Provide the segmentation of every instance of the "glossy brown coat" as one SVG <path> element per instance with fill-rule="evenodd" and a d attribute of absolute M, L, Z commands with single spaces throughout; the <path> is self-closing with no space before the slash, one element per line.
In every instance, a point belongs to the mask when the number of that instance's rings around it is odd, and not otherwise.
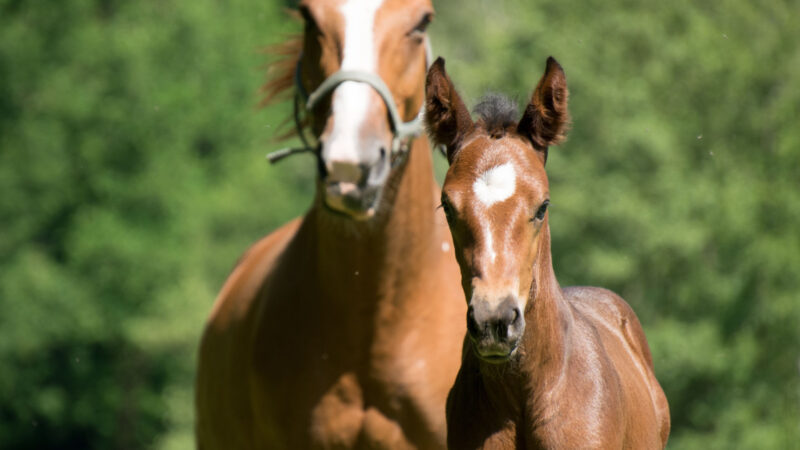
<path fill-rule="evenodd" d="M 480 326 L 464 338 L 462 364 L 447 403 L 448 446 L 453 449 L 491 448 L 564 449 L 592 448 L 615 449 L 656 449 L 665 447 L 670 426 L 667 401 L 655 375 L 651 354 L 639 321 L 627 302 L 608 290 L 591 287 L 560 288 L 553 270 L 546 203 L 549 199 L 549 186 L 544 168 L 547 146 L 563 140 L 568 123 L 566 78 L 560 66 L 551 58 L 520 123 L 486 115 L 474 123 L 446 74 L 443 59 L 436 62 L 429 72 L 427 84 L 427 124 L 434 141 L 447 147 L 451 164 L 442 190 L 462 276 L 462 287 L 471 308 L 480 302 L 518 305 L 524 316 L 524 329 L 518 341 L 496 344 L 494 353 L 480 354 Z M 482 174 L 503 164 L 513 167 L 515 182 L 504 184 L 496 180 L 502 195 L 488 198 L 475 187 Z M 502 362 L 497 359 L 497 349 L 511 349 Z"/>

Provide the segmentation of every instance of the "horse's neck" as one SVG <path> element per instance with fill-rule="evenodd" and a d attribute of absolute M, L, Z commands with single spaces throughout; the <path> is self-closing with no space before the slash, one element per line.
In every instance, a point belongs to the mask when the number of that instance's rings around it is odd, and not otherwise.
<path fill-rule="evenodd" d="M 338 217 L 323 209 L 319 195 L 310 216 L 315 223 L 312 230 L 316 244 L 316 268 L 321 291 L 329 305 L 335 307 L 342 306 L 345 313 L 359 309 L 361 314 L 383 301 L 398 302 L 403 301 L 404 289 L 413 286 L 439 255 L 432 251 L 434 239 L 442 239 L 436 234 L 440 231 L 435 225 L 435 199 L 436 185 L 433 177 L 431 153 L 427 141 L 419 137 L 413 144 L 404 167 L 398 168 L 391 174 L 383 193 L 382 205 L 373 220 L 364 222 Z"/>

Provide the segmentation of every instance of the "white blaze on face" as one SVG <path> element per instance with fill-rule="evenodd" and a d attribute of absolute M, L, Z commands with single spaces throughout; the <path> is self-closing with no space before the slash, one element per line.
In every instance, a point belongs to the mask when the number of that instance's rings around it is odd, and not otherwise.
<path fill-rule="evenodd" d="M 339 161 L 359 162 L 357 151 L 360 147 L 359 142 L 360 126 L 367 119 L 371 87 L 364 83 L 348 81 L 339 85 L 333 95 L 332 109 L 335 117 L 334 126 L 330 136 L 330 148 L 327 157 Z M 343 16 L 345 31 L 344 36 L 343 59 L 340 70 L 355 70 L 375 73 L 377 69 L 377 58 L 374 39 L 375 15 L 384 0 L 348 0 L 338 8 Z"/>
<path fill-rule="evenodd" d="M 507 199 L 514 194 L 516 187 L 516 176 L 514 166 L 510 163 L 506 163 L 499 166 L 493 167 L 482 174 L 473 184 L 473 190 L 476 196 L 484 205 L 489 206 L 495 203 L 503 201 Z"/>
<path fill-rule="evenodd" d="M 479 176 L 473 184 L 473 191 L 480 202 L 487 207 L 499 202 L 506 200 L 514 194 L 516 187 L 516 175 L 514 167 L 511 163 L 507 163 L 491 168 Z M 484 240 L 490 260 L 494 262 L 496 258 L 496 252 L 494 248 L 493 238 L 489 220 L 485 213 L 480 220 Z"/>

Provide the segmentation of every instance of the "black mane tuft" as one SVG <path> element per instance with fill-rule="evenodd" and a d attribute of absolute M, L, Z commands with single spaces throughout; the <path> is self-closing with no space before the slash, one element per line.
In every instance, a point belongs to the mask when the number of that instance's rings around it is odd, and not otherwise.
<path fill-rule="evenodd" d="M 510 126 L 515 128 L 519 119 L 517 105 L 515 101 L 501 94 L 491 93 L 482 97 L 478 104 L 474 108 L 473 112 L 479 116 L 478 124 L 486 130 L 488 134 L 494 138 L 499 138 L 505 135 Z"/>

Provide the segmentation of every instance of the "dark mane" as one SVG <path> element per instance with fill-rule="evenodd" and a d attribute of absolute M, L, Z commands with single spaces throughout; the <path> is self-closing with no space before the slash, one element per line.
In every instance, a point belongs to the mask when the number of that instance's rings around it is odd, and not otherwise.
<path fill-rule="evenodd" d="M 261 97 L 258 106 L 263 107 L 291 99 L 294 86 L 295 70 L 303 49 L 303 34 L 299 33 L 290 36 L 283 42 L 268 46 L 262 51 L 271 60 L 265 65 L 266 71 L 266 80 L 259 90 Z M 290 137 L 296 133 L 295 126 L 276 136 L 277 141 Z M 295 21 L 301 20 L 298 12 L 290 9 L 287 14 Z M 290 115 L 286 120 L 281 123 L 278 128 L 281 129 L 292 122 Z"/>
<path fill-rule="evenodd" d="M 511 127 L 515 128 L 519 120 L 517 105 L 515 101 L 501 94 L 495 93 L 490 93 L 483 96 L 473 110 L 479 117 L 477 122 L 478 126 L 486 130 L 489 135 L 495 138 L 499 138 L 505 135 Z"/>

